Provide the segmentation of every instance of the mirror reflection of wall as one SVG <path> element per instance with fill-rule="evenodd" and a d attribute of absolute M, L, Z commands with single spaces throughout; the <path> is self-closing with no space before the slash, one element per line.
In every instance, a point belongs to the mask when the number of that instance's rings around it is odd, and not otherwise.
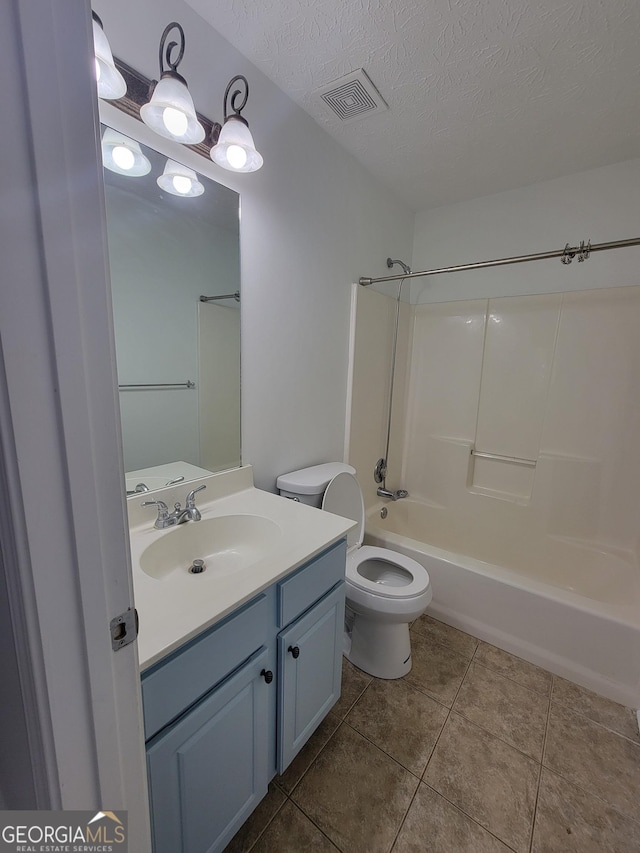
<path fill-rule="evenodd" d="M 178 460 L 216 472 L 240 465 L 240 302 L 232 296 L 240 291 L 239 230 L 239 194 L 203 176 L 196 176 L 204 191 L 196 196 L 174 194 L 158 186 L 157 179 L 164 174 L 167 158 L 142 145 L 142 152 L 152 166 L 149 173 L 135 177 L 105 169 L 106 206 L 125 468 L 129 472 Z M 231 296 L 203 304 L 199 296 Z"/>

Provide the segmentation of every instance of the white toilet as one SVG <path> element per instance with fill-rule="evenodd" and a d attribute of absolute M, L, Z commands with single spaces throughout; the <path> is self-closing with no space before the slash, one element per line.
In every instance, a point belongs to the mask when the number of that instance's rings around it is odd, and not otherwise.
<path fill-rule="evenodd" d="M 413 559 L 385 548 L 363 545 L 365 513 L 363 496 L 355 476 L 355 468 L 343 463 L 326 463 L 279 476 L 277 485 L 281 495 L 356 521 L 357 525 L 347 536 L 345 641 L 344 654 L 357 667 L 379 678 L 392 679 L 401 677 L 409 672 L 412 666 L 409 624 L 425 611 L 432 598 L 429 576 L 425 568 Z"/>

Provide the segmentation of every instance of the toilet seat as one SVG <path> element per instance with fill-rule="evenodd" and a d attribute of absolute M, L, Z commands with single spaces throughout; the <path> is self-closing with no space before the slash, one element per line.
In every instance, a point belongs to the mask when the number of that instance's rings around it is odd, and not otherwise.
<path fill-rule="evenodd" d="M 409 599 L 423 594 L 428 587 L 430 582 L 426 569 L 414 559 L 395 551 L 376 546 L 362 546 L 347 554 L 346 578 L 348 582 L 358 588 L 381 597 L 391 599 Z M 386 578 L 375 579 L 376 570 L 367 577 L 367 563 L 387 564 L 390 575 Z M 380 566 L 381 574 L 385 571 Z"/>
<path fill-rule="evenodd" d="M 347 553 L 346 580 L 351 586 L 382 599 L 397 601 L 411 599 L 424 594 L 429 587 L 429 576 L 425 568 L 415 560 L 401 553 L 377 546 L 363 546 L 365 514 L 364 500 L 360 486 L 352 473 L 340 472 L 332 479 L 325 491 L 322 504 L 322 509 L 356 521 L 356 526 L 347 535 Z"/>

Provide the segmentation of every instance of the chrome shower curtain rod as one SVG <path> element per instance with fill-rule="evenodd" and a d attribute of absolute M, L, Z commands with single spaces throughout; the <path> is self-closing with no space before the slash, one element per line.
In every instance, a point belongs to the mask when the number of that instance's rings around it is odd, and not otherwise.
<path fill-rule="evenodd" d="M 581 242 L 579 246 L 570 247 L 567 243 L 564 249 L 552 251 L 465 264 L 404 274 L 391 275 L 377 278 L 363 277 L 359 278 L 359 284 L 365 287 L 377 283 L 455 272 L 513 264 L 560 257 L 563 263 L 568 264 L 577 256 L 579 262 L 586 260 L 591 253 L 613 249 L 640 245 L 640 237 L 623 240 L 606 242 L 595 244 Z"/>

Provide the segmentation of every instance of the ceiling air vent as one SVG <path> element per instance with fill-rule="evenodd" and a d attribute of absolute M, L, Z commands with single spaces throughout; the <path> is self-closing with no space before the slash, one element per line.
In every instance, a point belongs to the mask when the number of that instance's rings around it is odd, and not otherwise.
<path fill-rule="evenodd" d="M 317 90 L 316 93 L 327 107 L 344 122 L 348 122 L 358 118 L 387 110 L 388 106 L 363 69 L 359 69 Z"/>

